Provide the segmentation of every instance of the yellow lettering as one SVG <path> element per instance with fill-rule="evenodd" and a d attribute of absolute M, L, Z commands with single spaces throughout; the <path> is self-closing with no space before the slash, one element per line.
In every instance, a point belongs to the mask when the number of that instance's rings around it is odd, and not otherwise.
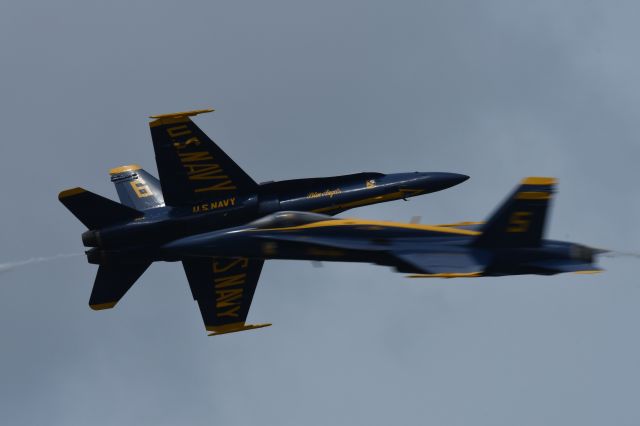
<path fill-rule="evenodd" d="M 232 197 L 233 198 L 229 198 L 222 200 L 218 200 L 212 201 L 208 204 L 196 205 L 192 206 L 192 213 L 198 213 L 206 211 L 210 211 L 221 208 L 226 208 L 230 206 L 235 206 L 236 198 Z"/>
<path fill-rule="evenodd" d="M 182 152 L 178 153 L 181 163 L 189 163 L 193 162 L 209 160 L 213 160 L 213 158 L 208 152 L 204 151 L 198 151 L 194 152 Z"/>
<path fill-rule="evenodd" d="M 331 198 L 336 195 L 342 193 L 341 188 L 337 188 L 332 190 L 328 189 L 323 192 L 312 192 L 308 193 L 307 198 L 311 198 L 310 199 L 314 198 L 327 197 Z"/>
<path fill-rule="evenodd" d="M 527 231 L 531 223 L 532 217 L 532 212 L 527 212 L 519 211 L 512 214 L 509 221 L 509 225 L 506 232 L 513 233 L 523 233 Z"/>
<path fill-rule="evenodd" d="M 226 311 L 222 311 L 217 313 L 217 316 L 221 318 L 224 317 L 238 317 L 238 310 L 239 312 L 241 306 L 237 304 L 237 306 L 232 307 Z"/>
<path fill-rule="evenodd" d="M 131 186 L 138 198 L 142 198 L 152 196 L 153 194 L 148 185 L 142 180 L 133 180 L 129 182 Z"/>
<path fill-rule="evenodd" d="M 249 262 L 248 258 L 238 258 L 234 259 L 226 259 L 230 262 L 225 265 L 224 262 L 214 262 L 213 267 L 213 273 L 222 273 L 227 271 L 234 267 L 234 266 L 239 265 L 243 269 L 247 268 Z"/>
<path fill-rule="evenodd" d="M 205 165 L 183 165 L 187 171 L 189 176 L 189 180 L 220 180 L 230 178 L 226 175 L 220 174 L 218 173 L 222 173 L 222 169 L 216 164 L 209 164 Z"/>
<path fill-rule="evenodd" d="M 225 288 L 233 286 L 241 286 L 245 284 L 246 278 L 246 273 L 237 274 L 220 277 L 214 279 L 215 288 L 218 289 Z"/>
<path fill-rule="evenodd" d="M 243 288 L 238 289 L 216 290 L 216 307 L 218 308 L 231 307 L 229 306 L 239 305 L 243 295 Z"/>
<path fill-rule="evenodd" d="M 200 141 L 197 137 L 193 137 L 183 142 L 174 142 L 173 145 L 176 149 L 181 150 L 186 148 L 191 145 L 195 146 L 199 146 L 200 145 Z"/>
<path fill-rule="evenodd" d="M 175 138 L 173 137 L 184 136 L 190 134 L 191 134 L 191 130 L 186 126 L 188 125 L 182 125 L 173 127 L 167 129 L 167 131 L 170 137 Z"/>

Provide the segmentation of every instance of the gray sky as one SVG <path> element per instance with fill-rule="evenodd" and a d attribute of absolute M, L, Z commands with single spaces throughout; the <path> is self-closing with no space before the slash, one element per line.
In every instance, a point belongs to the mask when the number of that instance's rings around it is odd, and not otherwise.
<path fill-rule="evenodd" d="M 107 169 L 135 162 L 156 173 L 146 116 L 209 106 L 219 110 L 196 121 L 258 181 L 366 171 L 449 171 L 469 174 L 473 179 L 456 188 L 430 196 L 354 210 L 345 215 L 406 221 L 418 214 L 428 223 L 483 219 L 524 175 L 557 176 L 560 184 L 548 236 L 626 251 L 640 250 L 638 170 L 640 96 L 639 3 L 630 1 L 313 1 L 114 1 L 97 3 L 63 0 L 0 2 L 0 128 L 0 193 L 4 195 L 0 262 L 81 251 L 82 226 L 56 201 L 58 191 L 78 185 L 116 199 Z M 327 264 L 320 270 L 305 262 L 267 262 L 254 301 L 249 321 L 275 323 L 271 328 L 208 339 L 179 264 L 154 264 L 114 311 L 92 312 L 87 305 L 95 269 L 79 256 L 0 273 L 0 411 L 4 424 L 271 425 L 437 424 L 442 425 L 637 425 L 640 421 L 637 394 L 640 372 L 638 260 L 604 259 L 605 275 L 414 281 L 372 265 Z"/>

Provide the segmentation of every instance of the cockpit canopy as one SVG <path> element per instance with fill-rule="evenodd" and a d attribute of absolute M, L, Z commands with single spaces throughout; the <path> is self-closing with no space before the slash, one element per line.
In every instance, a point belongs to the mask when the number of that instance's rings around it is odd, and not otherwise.
<path fill-rule="evenodd" d="M 334 220 L 333 217 L 317 213 L 293 211 L 281 211 L 258 219 L 250 223 L 250 225 L 260 229 L 271 228 L 279 228 L 284 227 L 297 226 L 320 221 L 330 220 Z"/>

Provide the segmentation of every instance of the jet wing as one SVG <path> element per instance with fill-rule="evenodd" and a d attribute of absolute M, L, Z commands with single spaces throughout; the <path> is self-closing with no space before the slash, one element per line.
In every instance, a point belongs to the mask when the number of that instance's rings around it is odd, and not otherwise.
<path fill-rule="evenodd" d="M 448 253 L 438 252 L 400 252 L 395 254 L 396 258 L 404 265 L 400 265 L 399 269 L 403 270 L 407 269 L 417 274 L 409 276 L 413 278 L 445 278 L 474 277 L 481 276 L 488 264 L 488 259 L 482 259 L 480 255 L 475 255 L 465 252 L 452 252 Z"/>
<path fill-rule="evenodd" d="M 210 336 L 264 327 L 272 324 L 261 324 L 251 325 L 245 323 L 264 261 L 260 260 L 244 258 L 213 258 L 190 258 L 183 261 L 183 265 L 194 299 L 198 304 L 206 329 L 211 332 Z"/>
<path fill-rule="evenodd" d="M 155 120 L 149 123 L 154 147 L 158 171 L 165 203 L 170 206 L 179 206 L 192 205 L 205 201 L 214 199 L 227 200 L 238 195 L 257 191 L 258 185 L 219 147 L 189 118 L 213 110 L 198 110 L 185 112 L 152 116 Z"/>

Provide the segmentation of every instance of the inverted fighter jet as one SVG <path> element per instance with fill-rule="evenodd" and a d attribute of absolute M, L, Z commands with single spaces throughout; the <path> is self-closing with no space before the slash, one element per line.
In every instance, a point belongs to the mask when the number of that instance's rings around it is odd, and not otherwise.
<path fill-rule="evenodd" d="M 288 259 L 322 261 L 365 262 L 388 266 L 416 278 L 463 278 L 530 274 L 551 275 L 565 272 L 592 273 L 601 271 L 594 263 L 594 256 L 604 251 L 578 244 L 543 239 L 548 208 L 555 183 L 554 178 L 526 178 L 486 222 L 464 223 L 437 226 L 353 219 L 337 219 L 326 215 L 304 212 L 278 212 L 243 226 L 182 238 L 162 246 L 149 260 L 182 260 L 191 266 L 190 282 L 208 284 L 196 287 L 194 295 L 200 304 L 208 329 L 218 334 L 265 326 L 244 325 L 261 263 L 267 259 Z"/>
<path fill-rule="evenodd" d="M 153 116 L 150 127 L 159 175 L 159 180 L 136 165 L 121 166 L 110 170 L 111 180 L 115 185 L 121 204 L 80 188 L 70 189 L 59 193 L 59 200 L 89 229 L 81 235 L 84 245 L 93 248 L 87 252 L 89 262 L 100 264 L 89 303 L 96 310 L 112 308 L 153 261 L 154 257 L 134 255 L 128 258 L 126 253 L 157 253 L 159 247 L 181 238 L 242 225 L 275 212 L 286 210 L 320 213 L 331 216 L 355 207 L 412 197 L 445 189 L 465 181 L 469 176 L 452 173 L 427 173 L 421 172 L 386 174 L 370 172 L 328 177 L 296 179 L 258 184 L 228 156 L 191 120 L 192 116 L 214 110 L 199 110 Z M 206 325 L 212 330 L 231 319 L 239 321 L 236 314 L 218 319 L 203 295 L 215 286 L 210 276 L 200 271 L 232 273 L 239 264 L 235 260 L 209 258 L 205 266 L 200 258 L 193 262 L 185 257 L 183 263 L 194 297 L 198 301 Z M 263 260 L 251 259 L 242 264 L 246 290 L 243 295 L 250 303 L 262 265 Z"/>

